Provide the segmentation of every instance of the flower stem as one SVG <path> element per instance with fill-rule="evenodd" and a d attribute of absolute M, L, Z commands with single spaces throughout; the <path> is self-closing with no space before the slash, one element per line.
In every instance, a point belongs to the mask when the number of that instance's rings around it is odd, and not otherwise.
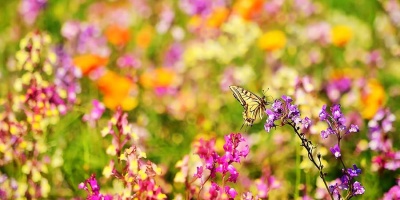
<path fill-rule="evenodd" d="M 323 182 L 332 200 L 334 199 L 330 191 L 325 179 L 325 175 L 323 172 L 323 166 L 319 157 L 318 156 L 319 164 L 317 164 L 314 158 L 313 153 L 313 149 L 315 149 L 315 148 L 312 144 L 312 142 L 306 139 L 303 133 L 300 133 L 298 130 L 300 129 L 296 126 L 295 122 L 289 122 L 286 124 L 289 124 L 293 129 L 301 141 L 301 146 L 305 148 L 307 150 L 309 159 L 319 171 L 319 175 Z"/>

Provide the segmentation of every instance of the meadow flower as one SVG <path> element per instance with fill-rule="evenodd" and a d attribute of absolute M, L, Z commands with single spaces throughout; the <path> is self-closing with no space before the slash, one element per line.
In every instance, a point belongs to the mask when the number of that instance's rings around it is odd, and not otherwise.
<path fill-rule="evenodd" d="M 352 29 L 349 27 L 345 25 L 336 25 L 338 26 L 334 26 L 331 31 L 331 40 L 334 45 L 339 47 L 343 47 L 351 40 L 353 33 Z"/>
<path fill-rule="evenodd" d="M 154 36 L 154 31 L 152 27 L 150 26 L 145 26 L 136 33 L 135 44 L 136 42 L 137 46 L 143 49 L 146 49 L 150 44 Z"/>
<path fill-rule="evenodd" d="M 84 122 L 88 122 L 91 127 L 93 127 L 95 126 L 95 122 L 99 120 L 103 114 L 105 110 L 105 108 L 104 104 L 99 101 L 95 99 L 95 100 L 92 101 L 92 105 L 93 107 L 89 114 L 85 114 L 82 119 Z"/>
<path fill-rule="evenodd" d="M 267 198 L 271 190 L 277 189 L 281 187 L 281 182 L 277 180 L 275 176 L 271 175 L 271 172 L 268 170 L 262 170 L 262 176 L 258 179 L 256 179 L 254 183 L 255 183 L 257 190 L 257 198 Z"/>
<path fill-rule="evenodd" d="M 18 184 L 14 178 L 11 178 L 4 174 L 0 174 L 0 196 L 5 199 L 14 199 L 18 198 L 17 190 L 18 188 Z"/>
<path fill-rule="evenodd" d="M 126 68 L 130 69 L 129 68 L 137 69 L 140 68 L 141 64 L 140 60 L 135 56 L 131 54 L 126 54 L 121 56 L 117 59 L 117 63 L 118 67 L 122 68 L 122 69 Z"/>
<path fill-rule="evenodd" d="M 395 185 L 389 189 L 389 191 L 384 194 L 382 198 L 382 200 L 388 200 L 399 199 L 400 197 L 400 181 L 398 178 L 397 181 L 397 185 Z"/>
<path fill-rule="evenodd" d="M 330 150 L 335 157 L 337 158 L 341 156 L 340 149 L 340 147 L 336 144 L 335 146 L 330 148 Z"/>
<path fill-rule="evenodd" d="M 342 96 L 344 94 L 350 91 L 352 83 L 352 80 L 348 77 L 344 76 L 342 77 L 336 77 L 332 79 L 327 83 L 326 87 L 326 91 L 329 98 L 332 102 L 338 102 Z"/>
<path fill-rule="evenodd" d="M 63 99 L 66 99 L 67 102 L 72 105 L 76 103 L 77 98 L 77 94 L 81 93 L 81 88 L 79 82 L 79 78 L 80 80 L 82 74 L 80 70 L 74 66 L 73 61 L 69 54 L 61 47 L 55 49 L 57 56 L 57 67 L 55 70 L 55 75 L 54 84 L 56 85 L 58 92 Z"/>
<path fill-rule="evenodd" d="M 36 20 L 36 19 L 40 12 L 41 11 L 45 8 L 47 4 L 47 0 L 22 0 L 19 9 L 20 16 L 21 14 L 23 18 L 25 23 L 29 25 L 32 25 Z"/>
<path fill-rule="evenodd" d="M 82 71 L 83 75 L 88 75 L 95 70 L 99 68 L 103 68 L 107 65 L 108 61 L 108 58 L 93 54 L 85 54 L 83 55 L 75 56 L 73 60 L 73 64 L 77 67 Z"/>
<path fill-rule="evenodd" d="M 207 27 L 213 28 L 217 28 L 221 26 L 227 19 L 228 18 L 230 13 L 229 14 L 229 9 L 224 7 L 218 7 L 214 9 L 213 10 L 208 17 L 207 16 L 206 23 Z"/>
<path fill-rule="evenodd" d="M 326 134 L 331 135 L 333 135 L 332 134 L 337 136 L 339 140 L 343 137 L 343 134 L 346 134 L 354 132 L 358 132 L 359 130 L 357 125 L 352 124 L 351 123 L 349 127 L 346 127 L 346 120 L 339 104 L 334 104 L 330 109 L 331 113 L 327 112 L 327 109 L 326 111 L 327 106 L 325 105 L 323 106 L 319 115 L 320 121 L 324 121 L 328 124 L 328 128 L 322 131 L 324 131 L 324 133 L 321 132 L 321 135 L 326 136 Z M 338 148 L 334 148 L 335 150 Z"/>
<path fill-rule="evenodd" d="M 304 13 L 305 16 L 309 16 L 314 13 L 316 9 L 313 3 L 311 2 L 313 1 L 307 0 L 295 0 L 295 8 L 299 9 L 302 13 Z"/>
<path fill-rule="evenodd" d="M 366 119 L 371 119 L 383 105 L 386 98 L 386 94 L 384 89 L 382 85 L 378 80 L 374 79 L 368 79 L 370 80 L 366 80 L 366 82 L 362 88 L 361 93 L 361 112 L 362 116 Z"/>
<path fill-rule="evenodd" d="M 108 26 L 105 31 L 105 36 L 110 43 L 116 46 L 122 46 L 128 43 L 130 39 L 130 33 L 128 28 L 120 26 L 116 24 L 114 24 L 109 26 Z"/>
<path fill-rule="evenodd" d="M 159 168 L 153 163 L 145 159 L 147 154 L 135 145 L 134 141 L 138 139 L 136 134 L 133 131 L 133 125 L 128 120 L 128 115 L 118 108 L 106 127 L 102 131 L 102 136 L 104 137 L 108 135 L 112 135 L 112 142 L 107 151 L 108 154 L 115 157 L 118 162 L 114 162 L 114 158 L 110 160 L 110 164 L 104 168 L 103 173 L 108 177 L 112 177 L 122 182 L 126 188 L 130 188 L 129 190 L 119 195 L 119 198 L 127 198 L 133 195 L 139 198 L 166 199 L 166 195 L 162 192 L 162 188 L 158 185 L 156 183 L 155 177 L 161 175 L 161 169 Z"/>
<path fill-rule="evenodd" d="M 175 67 L 177 63 L 181 60 L 182 56 L 183 52 L 184 54 L 184 49 L 181 44 L 177 43 L 175 43 L 170 46 L 165 54 L 164 59 L 164 66 L 169 67 Z"/>
<path fill-rule="evenodd" d="M 268 1 L 264 3 L 264 10 L 270 15 L 276 15 L 281 9 L 284 2 L 283 0 L 271 0 L 273 1 Z"/>
<path fill-rule="evenodd" d="M 130 110 L 134 109 L 137 105 L 137 97 L 130 95 L 137 89 L 136 86 L 129 78 L 119 75 L 116 73 L 108 70 L 99 78 L 96 81 L 97 86 L 104 96 L 103 101 L 106 107 L 115 110 L 119 105 L 125 110 Z"/>
<path fill-rule="evenodd" d="M 258 15 L 262 10 L 263 1 L 261 0 L 239 0 L 238 2 L 237 0 L 233 6 L 233 10 L 232 12 L 241 17 L 244 19 L 249 20 Z"/>
<path fill-rule="evenodd" d="M 380 51 L 378 50 L 374 50 L 370 52 L 369 52 L 366 57 L 365 59 L 365 63 L 370 66 L 381 68 L 383 68 L 383 59 Z"/>
<path fill-rule="evenodd" d="M 331 31 L 330 33 L 331 28 L 329 24 L 325 22 L 320 22 L 318 23 L 312 24 L 307 27 L 307 35 L 310 40 L 314 42 L 317 42 L 323 45 L 330 43 L 331 39 Z"/>
<path fill-rule="evenodd" d="M 111 200 L 113 199 L 112 195 L 108 195 L 108 194 L 105 195 L 100 193 L 100 187 L 97 182 L 95 175 L 96 174 L 92 174 L 90 177 L 83 182 L 79 184 L 78 188 L 86 191 L 87 193 L 87 199 L 92 200 L 98 199 Z M 90 186 L 90 190 L 89 188 Z"/>
<path fill-rule="evenodd" d="M 172 24 L 173 21 L 175 17 L 175 14 L 173 10 L 170 6 L 164 6 L 159 16 L 160 19 L 156 25 L 156 29 L 158 33 L 162 34 L 166 33 Z"/>
<path fill-rule="evenodd" d="M 225 152 L 222 156 L 218 155 L 215 150 L 215 140 L 213 139 L 206 141 L 200 138 L 198 145 L 196 145 L 196 152 L 203 161 L 203 166 L 198 166 L 197 171 L 194 176 L 195 180 L 201 178 L 201 188 L 205 185 L 208 180 L 212 181 L 209 189 L 210 199 L 215 199 L 222 198 L 226 195 L 230 198 L 235 198 L 237 194 L 236 190 L 226 185 L 228 181 L 235 183 L 239 175 L 238 171 L 236 169 L 232 164 L 234 163 L 238 163 L 248 155 L 249 151 L 249 146 L 244 142 L 246 142 L 243 136 L 239 133 L 235 134 L 233 133 L 225 136 L 225 143 L 223 147 Z M 223 182 L 221 186 L 216 183 L 217 174 L 221 174 Z M 209 172 L 208 178 L 204 180 L 202 178 L 202 174 L 204 174 L 204 169 L 207 169 Z M 200 195 L 201 189 L 198 194 Z"/>
<path fill-rule="evenodd" d="M 174 87 L 175 89 L 177 85 L 179 80 L 178 81 L 178 76 L 175 71 L 174 71 L 170 68 L 164 67 L 160 67 L 162 68 L 157 68 L 148 72 L 143 73 L 140 78 L 140 82 L 144 87 L 148 88 L 152 88 L 156 94 L 161 96 L 163 95 L 170 94 L 174 94 L 175 92 Z"/>
<path fill-rule="evenodd" d="M 285 47 L 286 43 L 286 37 L 284 33 L 282 31 L 278 30 L 273 30 L 265 33 L 260 37 L 258 41 L 258 45 L 260 49 L 268 51 L 272 51 L 279 50 Z"/>
<path fill-rule="evenodd" d="M 61 35 L 67 39 L 69 40 L 73 40 L 76 36 L 77 37 L 80 31 L 80 25 L 79 21 L 74 21 L 70 20 L 72 21 L 66 21 L 63 25 L 61 29 Z"/>

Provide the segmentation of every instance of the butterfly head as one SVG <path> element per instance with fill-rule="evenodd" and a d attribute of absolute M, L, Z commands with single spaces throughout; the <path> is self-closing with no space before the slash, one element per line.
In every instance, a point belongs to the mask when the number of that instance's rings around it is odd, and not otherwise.
<path fill-rule="evenodd" d="M 262 99 L 265 104 L 266 105 L 268 105 L 272 102 L 268 102 L 267 97 L 269 96 L 266 96 L 266 92 L 267 91 L 263 90 L 262 91 L 263 94 Z M 268 87 L 268 89 L 267 92 L 269 89 Z"/>

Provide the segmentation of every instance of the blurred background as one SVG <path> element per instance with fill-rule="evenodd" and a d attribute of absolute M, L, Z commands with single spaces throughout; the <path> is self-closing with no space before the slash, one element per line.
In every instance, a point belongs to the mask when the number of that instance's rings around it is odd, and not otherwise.
<path fill-rule="evenodd" d="M 348 122 L 359 125 L 361 132 L 345 136 L 341 144 L 341 152 L 348 168 L 355 164 L 363 170 L 359 180 L 367 191 L 358 199 L 380 199 L 398 184 L 400 163 L 398 124 L 400 100 L 400 2 L 395 0 L 348 1 L 344 0 L 313 1 L 309 0 L 132 0 L 20 0 L 3 0 L 0 10 L 0 98 L 1 125 L 0 143 L 0 196 L 7 198 L 83 198 L 86 193 L 77 186 L 95 172 L 102 190 L 112 193 L 120 190 L 122 186 L 101 175 L 110 161 L 107 149 L 112 142 L 111 136 L 103 137 L 101 132 L 119 105 L 126 114 L 138 138 L 136 143 L 163 172 L 158 183 L 170 199 L 180 199 L 185 190 L 184 184 L 175 179 L 180 169 L 175 165 L 187 155 L 195 159 L 195 143 L 200 139 L 216 138 L 216 149 L 223 152 L 224 135 L 240 131 L 246 138 L 251 150 L 246 160 L 237 166 L 240 176 L 237 184 L 232 185 L 240 194 L 248 190 L 262 198 L 279 199 L 325 199 L 324 186 L 300 145 L 300 141 L 290 129 L 283 127 L 268 132 L 264 130 L 265 117 L 246 131 L 241 130 L 243 108 L 229 89 L 230 84 L 240 86 L 260 96 L 264 89 L 269 102 L 284 95 L 291 96 L 300 109 L 302 117 L 312 118 L 313 126 L 305 132 L 322 154 L 328 182 L 333 181 L 341 174 L 341 165 L 328 150 L 336 140 L 321 138 L 320 131 L 326 129 L 326 124 L 319 122 L 318 115 L 323 105 L 340 104 Z M 189 177 L 194 176 L 196 160 L 189 164 Z M 52 97 L 46 100 L 41 93 Z"/>

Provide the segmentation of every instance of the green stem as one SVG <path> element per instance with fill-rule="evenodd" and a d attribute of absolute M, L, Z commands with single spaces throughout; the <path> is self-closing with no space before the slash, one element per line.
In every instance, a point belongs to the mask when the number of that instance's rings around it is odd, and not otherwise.
<path fill-rule="evenodd" d="M 299 191 L 298 190 L 300 183 L 300 170 L 301 172 L 300 165 L 300 160 L 301 148 L 302 147 L 298 146 L 296 148 L 296 176 L 295 191 L 296 191 L 295 194 L 295 199 L 298 199 L 299 195 Z"/>
<path fill-rule="evenodd" d="M 302 134 L 298 132 L 298 129 L 295 123 L 296 122 L 287 122 L 293 129 L 298 137 L 300 138 L 301 142 L 301 146 L 302 146 L 307 150 L 309 159 L 319 171 L 320 178 L 322 179 L 325 186 L 332 200 L 334 199 L 330 191 L 325 179 L 325 175 L 323 172 L 323 167 L 319 157 L 318 160 L 319 160 L 319 164 L 317 164 L 315 160 L 313 154 L 312 156 L 312 151 L 314 147 L 312 146 L 311 142 L 304 138 L 303 134 Z"/>

